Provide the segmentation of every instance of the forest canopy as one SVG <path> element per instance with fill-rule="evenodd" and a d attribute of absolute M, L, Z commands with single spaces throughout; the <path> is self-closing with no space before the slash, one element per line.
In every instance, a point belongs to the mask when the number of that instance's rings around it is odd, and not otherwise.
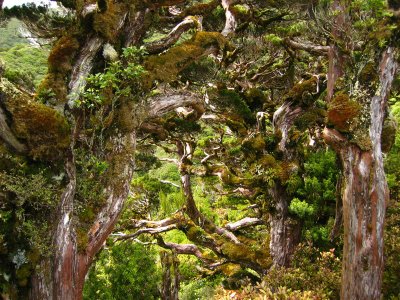
<path fill-rule="evenodd" d="M 399 34 L 400 14 L 396 1 L 370 0 L 355 1 L 337 0 L 288 1 L 230 0 L 85 1 L 57 0 L 57 9 L 31 3 L 4 9 L 0 1 L 0 298 L 5 299 L 396 299 L 400 296 L 400 138 L 397 128 L 400 120 Z"/>

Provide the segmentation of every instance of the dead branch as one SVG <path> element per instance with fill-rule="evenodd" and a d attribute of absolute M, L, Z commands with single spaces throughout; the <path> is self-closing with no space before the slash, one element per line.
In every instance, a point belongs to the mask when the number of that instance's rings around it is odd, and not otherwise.
<path fill-rule="evenodd" d="M 257 225 L 261 225 L 265 223 L 262 219 L 246 217 L 247 218 L 245 218 L 233 223 L 229 223 L 226 225 L 225 226 L 226 229 L 232 231 L 237 231 L 244 228 L 249 227 L 255 226 Z"/>
<path fill-rule="evenodd" d="M 177 229 L 177 224 L 172 224 L 167 226 L 152 228 L 144 228 L 140 229 L 134 233 L 132 234 L 128 234 L 121 236 L 116 239 L 117 241 L 122 240 L 134 239 L 138 237 L 139 235 L 147 233 L 148 234 L 152 234 L 152 235 L 161 233 L 169 231 L 175 229 Z"/>
<path fill-rule="evenodd" d="M 319 56 L 327 56 L 330 47 L 328 46 L 315 45 L 307 43 L 297 42 L 288 38 L 284 38 L 284 44 L 290 48 L 292 49 L 299 50 L 303 50 Z"/>

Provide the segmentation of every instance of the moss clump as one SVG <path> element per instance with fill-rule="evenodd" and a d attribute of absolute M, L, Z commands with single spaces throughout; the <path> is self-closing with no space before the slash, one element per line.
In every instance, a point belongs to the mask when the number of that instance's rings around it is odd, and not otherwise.
<path fill-rule="evenodd" d="M 0 91 L 6 95 L 4 103 L 5 107 L 12 117 L 12 128 L 18 138 L 26 140 L 31 154 L 34 158 L 40 158 L 52 160 L 60 157 L 69 146 L 69 126 L 65 118 L 56 111 L 40 103 L 31 100 L 30 96 L 21 92 L 8 82 L 2 79 L 0 83 Z"/>
<path fill-rule="evenodd" d="M 136 125 L 134 121 L 136 117 L 135 114 L 135 103 L 131 101 L 124 101 L 121 105 L 116 111 L 117 121 L 117 125 L 119 129 L 123 132 L 132 132 L 135 128 Z"/>
<path fill-rule="evenodd" d="M 223 254 L 235 261 L 249 261 L 254 262 L 258 264 L 264 268 L 268 268 L 271 264 L 271 258 L 267 250 L 261 250 L 256 243 L 247 241 L 244 243 L 236 244 L 232 242 L 225 242 L 221 246 L 221 250 Z"/>
<path fill-rule="evenodd" d="M 52 105 L 66 102 L 67 94 L 68 93 L 66 84 L 65 79 L 65 75 L 61 73 L 48 73 L 44 79 L 40 84 L 38 88 L 36 97 L 40 102 L 44 103 L 48 103 Z"/>
<path fill-rule="evenodd" d="M 337 130 L 344 132 L 350 131 L 349 130 L 353 120 L 359 115 L 361 107 L 359 103 L 350 99 L 348 95 L 342 92 L 338 92 L 335 96 L 331 101 L 328 106 L 328 113 L 327 111 L 328 122 L 334 125 Z"/>
<path fill-rule="evenodd" d="M 391 119 L 386 119 L 382 130 L 381 141 L 382 151 L 386 153 L 389 152 L 393 145 L 395 141 L 396 133 L 397 126 L 395 121 Z"/>
<path fill-rule="evenodd" d="M 296 103 L 302 103 L 309 99 L 308 98 L 317 92 L 317 88 L 318 80 L 316 77 L 311 77 L 310 79 L 306 80 L 303 81 L 294 85 L 292 89 L 286 94 L 285 99 L 286 100 L 293 101 Z"/>
<path fill-rule="evenodd" d="M 116 3 L 112 0 L 108 0 L 106 3 L 106 7 L 107 9 L 102 12 L 95 14 L 93 18 L 93 23 L 92 25 L 94 30 L 105 38 L 107 41 L 114 42 L 116 38 L 119 25 L 121 21 L 121 17 L 127 9 L 123 3 Z"/>
<path fill-rule="evenodd" d="M 362 132 L 361 130 L 357 130 L 353 135 L 351 139 L 351 142 L 357 145 L 360 149 L 364 151 L 368 151 L 372 149 L 372 144 L 369 136 L 367 132 Z"/>
<path fill-rule="evenodd" d="M 240 20 L 246 20 L 250 18 L 251 17 L 250 10 L 248 6 L 241 5 L 237 4 L 239 5 L 234 5 L 231 10 L 235 17 Z"/>
<path fill-rule="evenodd" d="M 267 168 L 271 168 L 276 167 L 277 163 L 276 159 L 271 155 L 269 154 L 265 154 L 267 155 L 263 155 L 261 159 L 259 161 L 263 167 Z"/>
<path fill-rule="evenodd" d="M 252 113 L 248 105 L 238 93 L 232 90 L 224 89 L 218 90 L 218 92 L 216 101 L 226 108 L 226 116 L 235 121 L 241 121 L 242 118 L 246 123 L 255 124 L 255 118 Z"/>
<path fill-rule="evenodd" d="M 38 88 L 37 96 L 40 101 L 44 103 L 48 103 L 53 105 L 65 103 L 67 95 L 67 87 L 66 80 L 67 74 L 72 70 L 72 60 L 80 46 L 78 40 L 71 35 L 65 35 L 58 40 L 53 47 L 48 58 L 48 69 L 49 71 L 45 78 L 41 83 Z"/>
<path fill-rule="evenodd" d="M 379 72 L 376 71 L 375 64 L 372 62 L 368 62 L 361 71 L 359 76 L 359 80 L 361 84 L 369 84 L 377 81 Z"/>
<path fill-rule="evenodd" d="M 261 154 L 264 150 L 266 145 L 265 141 L 262 135 L 260 134 L 255 135 L 255 136 L 245 139 L 242 144 L 242 149 L 243 153 L 247 156 L 252 156 Z"/>
<path fill-rule="evenodd" d="M 62 37 L 56 42 L 51 51 L 48 58 L 49 68 L 49 72 L 54 73 L 62 73 L 64 74 L 68 72 L 72 69 L 72 59 L 76 52 L 79 48 L 79 43 L 77 39 L 71 36 L 67 35 Z"/>
<path fill-rule="evenodd" d="M 144 64 L 145 68 L 149 71 L 149 77 L 146 86 L 151 86 L 153 80 L 158 80 L 166 82 L 170 82 L 176 79 L 178 74 L 194 61 L 207 53 L 207 50 L 213 47 L 220 49 L 226 45 L 226 40 L 219 32 L 204 32 L 200 31 L 195 34 L 192 39 L 170 49 L 166 52 L 161 54 L 148 57 Z"/>
<path fill-rule="evenodd" d="M 89 242 L 89 239 L 87 231 L 85 229 L 81 228 L 78 227 L 76 230 L 76 238 L 77 250 L 82 253 L 86 251 L 87 246 Z"/>
<path fill-rule="evenodd" d="M 268 98 L 265 93 L 261 90 L 257 88 L 250 88 L 245 91 L 244 96 L 246 102 L 251 109 L 259 109 L 263 108 L 264 104 L 268 102 Z"/>
<path fill-rule="evenodd" d="M 294 123 L 297 128 L 302 131 L 307 129 L 317 123 L 324 123 L 324 120 L 326 116 L 326 110 L 318 108 L 312 108 L 301 115 L 297 118 L 295 119 Z"/>
<path fill-rule="evenodd" d="M 284 161 L 277 165 L 276 172 L 277 170 L 277 174 L 282 184 L 286 184 L 291 177 L 297 173 L 299 167 L 298 167 L 297 163 L 293 162 Z"/>

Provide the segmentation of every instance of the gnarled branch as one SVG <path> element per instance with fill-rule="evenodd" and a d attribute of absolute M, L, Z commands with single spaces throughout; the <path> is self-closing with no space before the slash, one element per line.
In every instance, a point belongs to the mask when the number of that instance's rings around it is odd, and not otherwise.
<path fill-rule="evenodd" d="M 190 16 L 185 18 L 182 22 L 175 26 L 169 34 L 165 37 L 161 39 L 154 42 L 150 43 L 145 46 L 149 54 L 154 54 L 159 53 L 163 51 L 173 45 L 180 37 L 183 33 L 191 28 L 199 27 L 200 21 L 195 17 Z"/>

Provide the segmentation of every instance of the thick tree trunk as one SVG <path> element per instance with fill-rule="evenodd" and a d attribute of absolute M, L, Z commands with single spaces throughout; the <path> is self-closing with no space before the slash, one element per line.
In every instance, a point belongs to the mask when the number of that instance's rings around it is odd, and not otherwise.
<path fill-rule="evenodd" d="M 384 53 L 379 67 L 380 73 L 378 90 L 372 98 L 370 108 L 371 124 L 369 128 L 369 136 L 372 146 L 370 151 L 363 151 L 336 130 L 325 128 L 324 137 L 327 143 L 331 145 L 339 155 L 343 166 L 344 176 L 343 208 L 344 230 L 344 240 L 341 299 L 381 299 L 381 293 L 383 262 L 383 232 L 386 203 L 389 197 L 387 184 L 384 172 L 381 145 L 382 126 L 384 121 L 387 98 L 389 94 L 396 68 L 395 54 L 393 49 L 389 48 Z"/>
<path fill-rule="evenodd" d="M 300 240 L 301 232 L 301 227 L 298 221 L 293 219 L 288 216 L 288 208 L 290 200 L 286 193 L 284 188 L 277 182 L 270 190 L 270 194 L 275 203 L 275 211 L 270 214 L 269 220 L 271 229 L 270 232 L 270 250 L 274 265 L 277 266 L 289 266 L 291 256 Z"/>

